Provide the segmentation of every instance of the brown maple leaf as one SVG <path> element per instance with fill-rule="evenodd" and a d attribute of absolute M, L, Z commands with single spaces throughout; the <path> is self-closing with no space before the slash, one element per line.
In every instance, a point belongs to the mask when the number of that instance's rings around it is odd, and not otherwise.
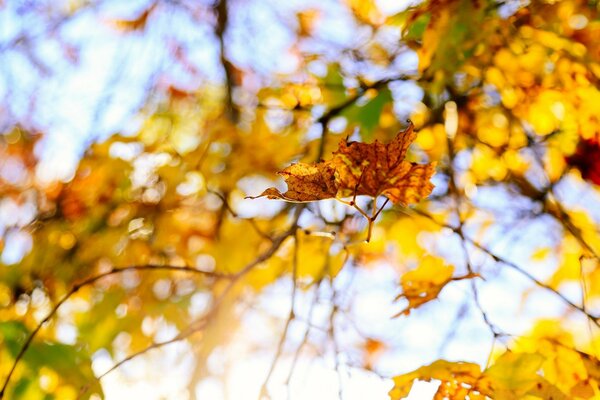
<path fill-rule="evenodd" d="M 340 184 L 345 196 L 367 195 L 375 198 L 382 194 L 394 203 L 405 205 L 418 202 L 422 198 L 430 194 L 434 186 L 429 181 L 435 170 L 435 164 L 423 164 L 411 163 L 404 160 L 409 146 L 416 137 L 412 123 L 405 131 L 401 132 L 388 144 L 383 144 L 376 141 L 370 144 L 355 142 L 348 143 L 341 142 L 339 148 L 334 154 L 333 160 L 339 175 Z"/>
<path fill-rule="evenodd" d="M 430 194 L 434 186 L 429 181 L 435 170 L 435 164 L 416 164 L 404 160 L 408 147 L 416 137 L 412 122 L 405 131 L 401 131 L 389 144 L 383 144 L 376 141 L 371 144 L 341 141 L 332 159 L 309 164 L 305 163 L 294 164 L 279 172 L 284 178 L 289 189 L 284 194 L 275 188 L 268 188 L 261 195 L 247 198 L 267 197 L 271 199 L 280 199 L 292 202 L 305 202 L 332 198 L 355 197 L 359 195 L 367 195 L 375 198 L 382 194 L 395 204 L 405 205 L 417 202 Z"/>

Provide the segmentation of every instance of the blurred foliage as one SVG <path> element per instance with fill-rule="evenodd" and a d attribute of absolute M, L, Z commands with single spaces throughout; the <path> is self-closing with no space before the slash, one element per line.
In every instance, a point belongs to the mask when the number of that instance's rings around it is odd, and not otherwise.
<path fill-rule="evenodd" d="M 142 102 L 115 134 L 100 139 L 94 132 L 72 175 L 49 180 L 47 172 L 63 160 L 43 158 L 50 135 L 34 111 L 8 96 L 0 108 L 3 121 L 0 148 L 0 399 L 103 399 L 102 378 L 114 370 L 93 366 L 100 353 L 108 356 L 116 367 L 172 342 L 189 342 L 194 358 L 188 395 L 195 399 L 194 385 L 212 376 L 223 377 L 207 361 L 225 351 L 251 313 L 266 307 L 260 299 L 287 283 L 292 306 L 279 342 L 253 344 L 252 351 L 276 353 L 270 372 L 266 371 L 261 396 L 268 397 L 271 376 L 281 356 L 297 359 L 306 343 L 321 357 L 394 379 L 391 399 L 406 398 L 416 380 L 440 382 L 435 399 L 600 398 L 600 284 L 600 5 L 592 0 L 553 1 L 437 0 L 422 1 L 395 14 L 382 10 L 376 1 L 345 1 L 337 10 L 354 35 L 350 46 L 328 37 L 329 7 L 315 4 L 293 10 L 293 19 L 281 17 L 290 41 L 286 55 L 272 55 L 272 65 L 293 64 L 293 68 L 264 70 L 262 53 L 252 63 L 242 61 L 242 50 L 257 49 L 241 27 L 245 4 L 221 2 L 151 1 L 129 16 L 111 12 L 111 2 L 68 1 L 35 8 L 27 2 L 0 2 L 0 11 L 39 20 L 42 30 L 16 29 L 0 43 L 1 51 L 37 72 L 39 81 L 55 73 L 51 58 L 46 60 L 40 44 L 56 45 L 71 69 L 81 63 L 81 51 L 61 28 L 90 15 L 118 40 L 138 40 L 167 50 L 173 71 L 152 65 Z M 341 329 L 338 314 L 351 319 L 354 303 L 343 296 L 347 282 L 360 273 L 393 271 L 391 300 L 372 313 L 386 321 L 393 315 L 407 323 L 443 306 L 447 291 L 461 292 L 469 311 L 457 315 L 456 320 L 469 319 L 490 342 L 489 356 L 465 354 L 465 359 L 424 359 L 408 368 L 400 363 L 402 338 L 366 335 Z M 389 204 L 362 187 L 360 166 L 381 173 L 375 142 L 390 143 L 409 118 L 418 135 L 406 154 L 406 163 L 436 165 L 433 193 L 415 205 Z M 248 198 L 272 186 L 283 188 L 275 173 L 319 162 L 350 140 L 374 151 L 357 161 L 340 203 L 330 199 L 338 192 L 299 204 Z M 509 271 L 514 273 L 501 294 L 526 304 L 535 295 L 551 297 L 557 304 L 510 318 L 524 321 L 519 332 L 504 328 L 495 313 L 501 306 L 483 302 Z M 205 72 L 189 44 L 159 34 L 178 17 L 211 32 L 211 44 L 203 44 L 220 73 Z M 307 325 L 304 340 L 294 352 L 284 346 L 291 322 Z M 389 370 L 378 363 L 389 350 L 400 367 Z M 311 320 L 314 304 L 323 305 L 327 315 L 319 324 Z M 323 341 L 309 335 L 310 329 L 324 331 Z M 258 1 L 251 3 L 270 11 L 274 4 Z M 6 70 L 6 86 L 18 90 Z M 313 301 L 298 299 L 314 292 Z"/>

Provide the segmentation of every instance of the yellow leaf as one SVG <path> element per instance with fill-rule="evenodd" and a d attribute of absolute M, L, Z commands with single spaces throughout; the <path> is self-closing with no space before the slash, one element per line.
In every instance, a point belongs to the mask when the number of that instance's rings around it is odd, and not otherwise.
<path fill-rule="evenodd" d="M 419 57 L 419 67 L 418 65 L 419 72 L 425 71 L 431 64 L 432 59 L 441 40 L 443 40 L 442 36 L 446 32 L 450 18 L 450 10 L 447 6 L 439 9 L 436 13 L 432 14 L 431 20 L 423 34 L 423 40 L 422 38 L 423 45 L 418 49 L 417 53 Z"/>
<path fill-rule="evenodd" d="M 419 266 L 415 269 L 404 274 L 401 279 L 402 292 L 398 297 L 408 299 L 408 306 L 397 315 L 408 315 L 410 310 L 418 307 L 436 298 L 445 285 L 452 280 L 452 275 L 455 267 L 449 265 L 445 265 L 443 259 L 431 256 L 425 256 L 422 260 Z"/>
<path fill-rule="evenodd" d="M 485 376 L 492 381 L 492 385 L 497 395 L 501 393 L 508 397 L 502 398 L 522 398 L 512 396 L 523 396 L 538 382 L 539 378 L 537 373 L 544 361 L 544 357 L 537 354 L 521 353 L 505 352 L 493 365 L 485 371 Z"/>
<path fill-rule="evenodd" d="M 481 372 L 479 365 L 473 363 L 459 362 L 452 362 L 444 360 L 438 360 L 431 364 L 420 368 L 412 372 L 394 377 L 394 387 L 390 390 L 389 395 L 391 400 L 399 400 L 407 397 L 415 380 L 430 381 L 434 379 L 442 381 L 437 393 L 448 395 L 467 386 L 474 387 L 479 379 Z M 453 399 L 458 397 L 449 397 Z M 472 396 L 470 398 L 477 398 Z"/>

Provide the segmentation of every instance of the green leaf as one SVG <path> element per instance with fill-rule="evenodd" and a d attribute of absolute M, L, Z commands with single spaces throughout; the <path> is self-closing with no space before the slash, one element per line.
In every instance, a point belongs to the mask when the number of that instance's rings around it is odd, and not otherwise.
<path fill-rule="evenodd" d="M 378 126 L 381 114 L 385 105 L 393 101 L 390 89 L 386 88 L 379 91 L 376 96 L 371 99 L 364 105 L 354 105 L 342 114 L 348 119 L 349 125 L 358 124 L 361 128 L 361 135 L 364 140 L 368 140 L 372 138 L 374 129 Z"/>
<path fill-rule="evenodd" d="M 431 19 L 431 14 L 427 12 L 427 13 L 422 14 L 415 19 L 409 26 L 407 26 L 403 36 L 405 40 L 409 41 L 413 40 L 421 40 L 422 37 Z"/>
<path fill-rule="evenodd" d="M 341 71 L 341 67 L 338 63 L 328 64 L 327 73 L 322 79 L 323 92 L 325 103 L 333 107 L 344 102 L 347 97 L 346 87 L 344 84 L 344 78 Z"/>
<path fill-rule="evenodd" d="M 91 367 L 91 359 L 85 350 L 77 346 L 48 341 L 34 340 L 21 360 L 20 365 L 26 367 L 29 371 L 13 386 L 9 388 L 10 398 L 32 398 L 28 393 L 32 390 L 37 391 L 36 387 L 30 385 L 36 380 L 31 378 L 37 374 L 42 367 L 46 367 L 58 373 L 63 381 L 77 388 L 88 387 L 85 399 L 95 393 L 102 394 L 102 389 L 99 382 L 95 376 Z M 0 333 L 3 345 L 7 348 L 11 357 L 11 364 L 23 345 L 25 339 L 30 333 L 23 323 L 16 321 L 0 322 Z"/>
<path fill-rule="evenodd" d="M 9 321 L 5 322 L 0 322 L 0 341 L 3 345 L 9 352 L 12 357 L 15 358 L 27 337 L 28 331 L 24 324 L 20 322 L 16 321 Z"/>
<path fill-rule="evenodd" d="M 12 393 L 12 398 L 16 400 L 23 399 L 27 399 L 29 390 L 31 387 L 32 380 L 27 377 L 23 377 L 15 384 Z"/>

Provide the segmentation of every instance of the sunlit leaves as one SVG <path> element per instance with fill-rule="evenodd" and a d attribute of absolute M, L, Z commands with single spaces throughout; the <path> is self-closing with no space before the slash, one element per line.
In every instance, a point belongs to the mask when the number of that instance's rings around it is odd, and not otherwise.
<path fill-rule="evenodd" d="M 500 356 L 492 366 L 481 372 L 479 365 L 471 363 L 440 360 L 409 373 L 394 377 L 394 388 L 389 392 L 391 400 L 398 400 L 406 398 L 415 380 L 431 381 L 433 379 L 442 381 L 433 399 L 481 399 L 492 398 L 517 400 L 531 396 L 544 399 L 568 399 L 566 395 L 555 386 L 548 382 L 538 371 L 545 358 L 537 354 L 525 353 L 515 353 L 508 351 Z"/>
<path fill-rule="evenodd" d="M 575 398 L 591 399 L 598 395 L 598 386 L 600 382 L 600 376 L 598 372 L 600 367 L 600 361 L 594 356 L 575 348 L 573 336 L 555 321 L 549 320 L 539 321 L 530 333 L 516 342 L 516 351 L 523 352 L 533 352 L 542 357 L 542 363 L 536 367 L 542 372 L 545 379 L 563 393 Z M 521 368 L 527 368 L 523 364 Z M 546 399 L 547 396 L 539 396 Z M 534 365 L 528 368 L 533 369 Z"/>
<path fill-rule="evenodd" d="M 521 398 L 536 385 L 540 378 L 537 373 L 544 360 L 542 356 L 535 354 L 517 354 L 510 352 L 506 352 L 485 372 L 486 378 L 490 379 L 490 384 L 494 389 L 495 394 L 504 398 Z"/>
<path fill-rule="evenodd" d="M 402 375 L 394 377 L 394 387 L 389 394 L 391 400 L 399 400 L 407 397 L 415 380 L 431 381 L 433 378 L 442 382 L 436 394 L 437 398 L 441 399 L 445 398 L 456 399 L 466 398 L 467 395 L 471 395 L 475 399 L 484 399 L 485 395 L 477 395 L 474 389 L 479 380 L 481 373 L 479 365 L 471 363 L 457 362 L 451 362 L 443 360 L 439 360 L 429 365 L 422 367 L 412 372 Z"/>

